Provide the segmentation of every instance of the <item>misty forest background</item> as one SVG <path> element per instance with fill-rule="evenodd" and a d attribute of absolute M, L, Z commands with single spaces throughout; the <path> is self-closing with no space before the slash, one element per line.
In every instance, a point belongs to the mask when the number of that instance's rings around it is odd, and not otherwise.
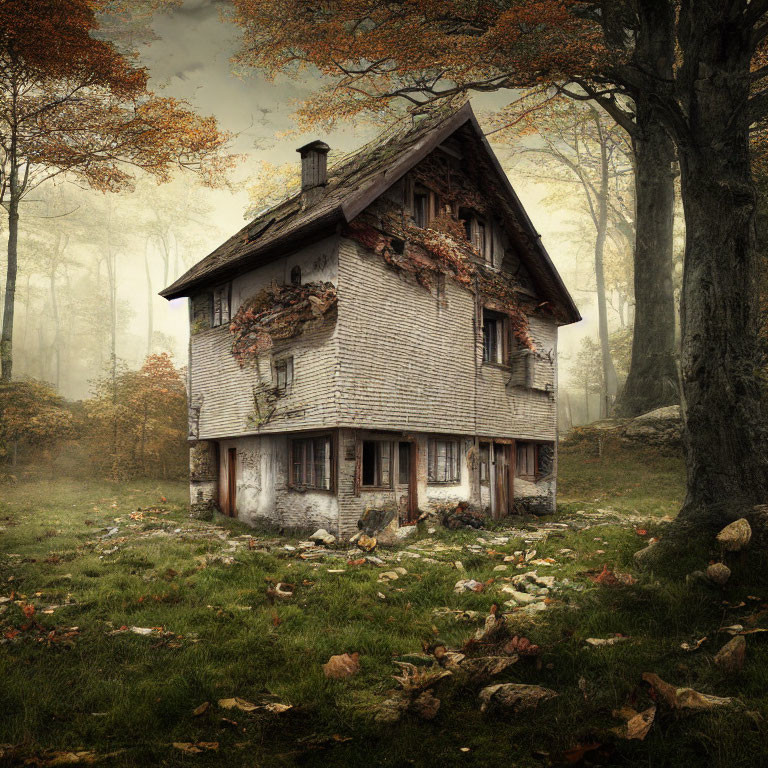
<path fill-rule="evenodd" d="M 236 156 L 228 173 L 211 186 L 189 172 L 175 171 L 166 183 L 140 170 L 131 185 L 117 192 L 95 190 L 66 172 L 34 188 L 20 204 L 13 360 L 14 387 L 2 387 L 0 442 L 6 472 L 16 477 L 23 469 L 48 471 L 93 472 L 119 481 L 134 476 L 181 477 L 186 474 L 184 373 L 187 360 L 188 317 L 185 300 L 168 303 L 157 294 L 262 208 L 295 191 L 300 172 L 292 150 L 310 136 L 324 135 L 333 146 L 332 162 L 376 135 L 386 119 L 365 119 L 352 131 L 348 124 L 299 132 L 291 112 L 318 89 L 321 79 L 311 72 L 298 83 L 281 78 L 269 83 L 256 70 L 239 79 L 228 69 L 237 41 L 237 29 L 206 2 L 192 1 L 122 18 L 105 29 L 119 42 L 125 37 L 139 50 L 139 64 L 149 67 L 150 84 L 165 96 L 187 98 L 193 106 L 217 110 L 221 128 L 231 132 L 226 151 Z M 581 324 L 563 329 L 559 348 L 561 430 L 607 416 L 628 372 L 632 347 L 634 215 L 633 164 L 630 137 L 609 117 L 590 104 L 566 99 L 533 111 L 508 129 L 502 114 L 510 93 L 475 96 L 474 105 L 488 127 L 493 144 L 585 319 Z M 212 68 L 184 71 L 184 53 L 214 44 L 218 49 Z M 683 249 L 682 216 L 677 213 L 675 239 L 677 296 Z M 205 77 L 227 83 L 227 103 L 220 111 Z M 607 330 L 599 334 L 598 305 L 603 302 Z M 0 219 L 0 238 L 7 240 L 9 221 Z M 231 114 L 233 88 L 242 111 Z M 607 216 L 598 221 L 600 202 L 605 202 Z M 607 368 L 600 343 L 609 347 Z"/>

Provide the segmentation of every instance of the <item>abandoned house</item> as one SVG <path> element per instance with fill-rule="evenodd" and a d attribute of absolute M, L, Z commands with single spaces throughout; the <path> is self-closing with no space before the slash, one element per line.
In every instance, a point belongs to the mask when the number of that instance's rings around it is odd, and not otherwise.
<path fill-rule="evenodd" d="M 455 507 L 461 502 L 496 519 L 518 510 L 551 511 L 555 502 L 557 455 L 557 328 L 581 317 L 467 103 L 459 109 L 409 121 L 327 169 L 328 146 L 318 140 L 300 148 L 301 191 L 255 219 L 162 292 L 167 299 L 189 297 L 190 336 L 189 384 L 192 504 L 212 507 L 251 523 L 266 521 L 285 527 L 322 527 L 337 535 L 349 535 L 372 511 L 400 526 L 414 521 L 422 511 Z"/>

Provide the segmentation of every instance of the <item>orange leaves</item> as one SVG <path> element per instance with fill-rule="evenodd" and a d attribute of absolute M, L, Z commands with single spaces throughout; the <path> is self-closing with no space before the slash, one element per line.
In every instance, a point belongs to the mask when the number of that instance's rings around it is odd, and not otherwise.
<path fill-rule="evenodd" d="M 295 75 L 311 64 L 331 81 L 325 92 L 304 104 L 299 116 L 307 122 L 330 122 L 347 118 L 363 110 L 380 111 L 400 96 L 418 101 L 470 90 L 491 90 L 524 87 L 579 76 L 589 76 L 607 55 L 599 26 L 584 14 L 572 12 L 580 5 L 574 0 L 527 0 L 523 2 L 468 4 L 463 0 L 420 0 L 408 3 L 381 3 L 374 0 L 346 0 L 309 4 L 300 0 L 234 0 L 233 20 L 243 29 L 243 44 L 238 59 L 241 64 L 257 67 L 272 75 L 281 72 Z"/>

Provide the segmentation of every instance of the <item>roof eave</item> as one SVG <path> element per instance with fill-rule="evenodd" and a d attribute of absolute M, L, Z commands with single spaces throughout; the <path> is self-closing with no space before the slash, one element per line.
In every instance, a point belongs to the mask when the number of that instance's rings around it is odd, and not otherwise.
<path fill-rule="evenodd" d="M 337 225 L 344 220 L 341 206 L 336 206 L 318 218 L 308 222 L 297 230 L 281 237 L 277 237 L 274 241 L 262 244 L 253 248 L 231 263 L 220 269 L 214 269 L 191 280 L 186 280 L 183 276 L 166 288 L 159 292 L 160 296 L 168 300 L 190 296 L 198 286 L 216 281 L 226 281 L 265 263 L 272 259 L 295 249 L 297 245 L 309 244 L 333 233 Z M 257 259 L 259 264 L 253 264 Z"/>

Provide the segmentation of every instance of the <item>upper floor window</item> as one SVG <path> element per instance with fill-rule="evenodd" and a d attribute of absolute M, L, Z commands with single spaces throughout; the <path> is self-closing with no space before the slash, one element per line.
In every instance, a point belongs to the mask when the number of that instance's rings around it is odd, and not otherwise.
<path fill-rule="evenodd" d="M 428 450 L 428 483 L 460 483 L 459 440 L 436 439 L 429 439 Z"/>
<path fill-rule="evenodd" d="M 275 360 L 274 364 L 275 382 L 276 388 L 280 394 L 284 394 L 291 387 L 293 380 L 293 357 L 289 357 Z"/>
<path fill-rule="evenodd" d="M 436 214 L 439 208 L 439 204 L 438 197 L 434 191 L 430 190 L 423 186 L 417 185 L 414 190 L 413 195 L 413 216 L 414 224 L 419 227 L 427 227 Z"/>
<path fill-rule="evenodd" d="M 212 307 L 212 326 L 215 327 L 230 323 L 231 283 L 227 284 L 214 288 L 213 292 Z"/>
<path fill-rule="evenodd" d="M 483 310 L 483 363 L 506 364 L 508 353 L 507 349 L 508 327 L 508 321 L 505 316 L 488 310 Z"/>

